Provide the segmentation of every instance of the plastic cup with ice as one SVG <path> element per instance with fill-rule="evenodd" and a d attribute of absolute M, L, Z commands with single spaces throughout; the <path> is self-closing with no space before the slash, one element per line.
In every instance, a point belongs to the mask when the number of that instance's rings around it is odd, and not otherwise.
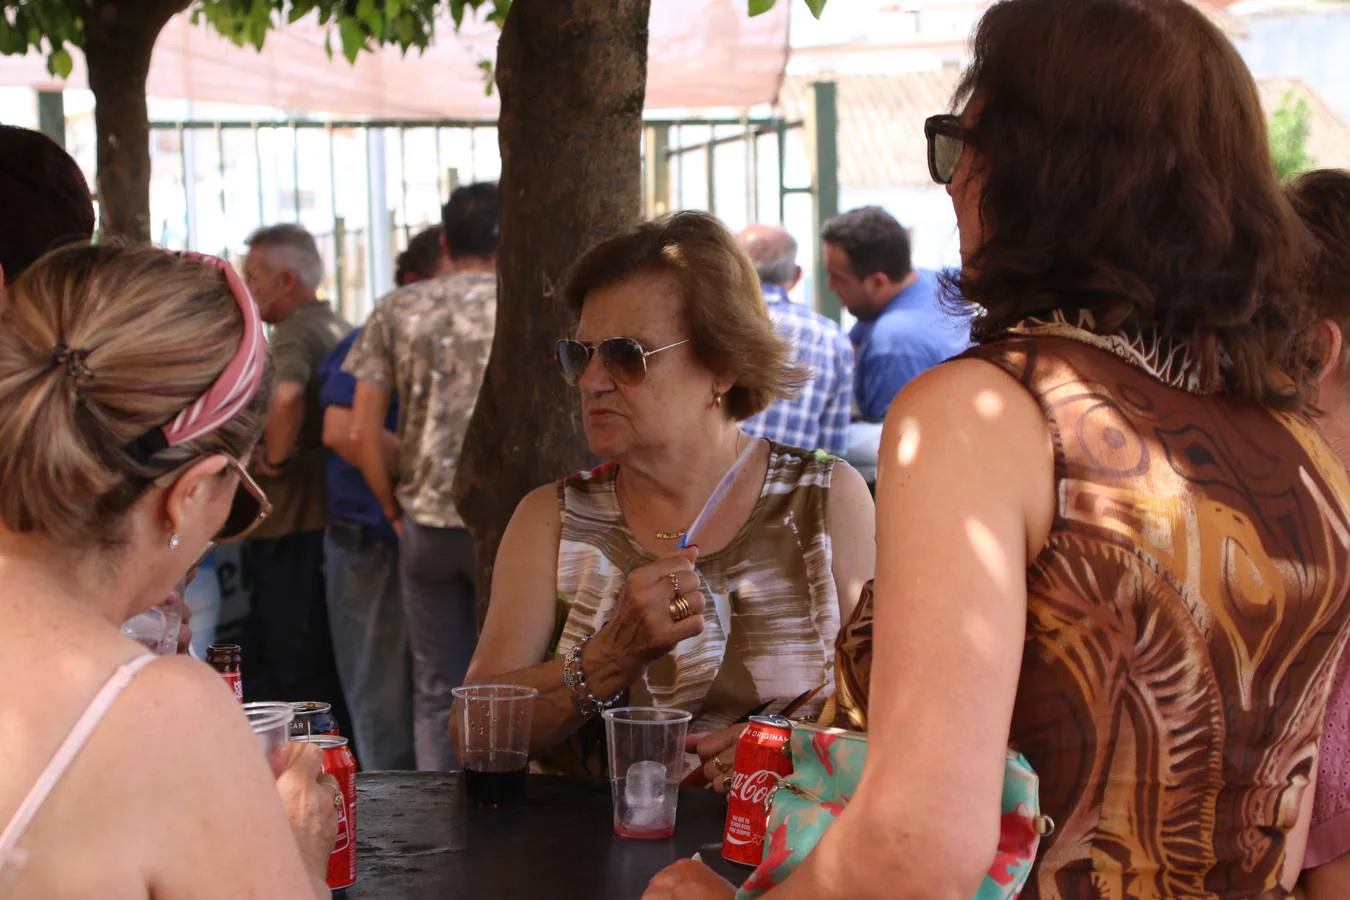
<path fill-rule="evenodd" d="M 614 830 L 620 837 L 636 839 L 662 839 L 672 835 L 675 828 L 679 788 L 683 767 L 685 738 L 691 714 L 682 710 L 642 707 L 627 707 L 604 712 L 610 763 Z"/>

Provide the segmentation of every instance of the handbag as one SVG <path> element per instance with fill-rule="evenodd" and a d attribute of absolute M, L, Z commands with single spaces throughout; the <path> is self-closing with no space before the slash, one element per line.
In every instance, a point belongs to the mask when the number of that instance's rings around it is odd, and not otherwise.
<path fill-rule="evenodd" d="M 752 900 L 782 883 L 806 858 L 855 793 L 867 758 L 867 733 L 814 725 L 796 724 L 789 741 L 794 767 L 792 775 L 782 777 L 766 799 L 769 810 L 761 862 L 736 895 L 737 900 Z M 1024 756 L 1010 748 L 1007 752 L 1001 809 L 1000 839 L 996 856 L 973 900 L 1008 900 L 1018 897 L 1029 876 L 1040 839 L 1053 832 L 1054 822 L 1040 812 L 1038 777 Z"/>

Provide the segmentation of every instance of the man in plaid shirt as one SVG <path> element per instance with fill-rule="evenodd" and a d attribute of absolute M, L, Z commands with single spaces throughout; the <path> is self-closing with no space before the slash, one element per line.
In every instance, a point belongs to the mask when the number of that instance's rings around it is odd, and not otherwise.
<path fill-rule="evenodd" d="M 841 456 L 847 449 L 854 371 L 854 353 L 851 343 L 835 322 L 802 305 L 791 302 L 787 294 L 802 276 L 796 261 L 797 242 L 784 228 L 753 224 L 739 235 L 759 274 L 769 313 L 782 339 L 794 350 L 797 363 L 812 374 L 795 397 L 776 401 L 763 412 L 741 424 L 746 433 L 809 450 L 820 449 Z"/>

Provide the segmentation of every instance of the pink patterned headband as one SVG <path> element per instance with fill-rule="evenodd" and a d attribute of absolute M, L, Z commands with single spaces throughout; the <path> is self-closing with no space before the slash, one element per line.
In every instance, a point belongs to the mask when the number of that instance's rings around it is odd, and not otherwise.
<path fill-rule="evenodd" d="M 264 372 L 266 345 L 261 316 L 248 290 L 232 266 L 223 259 L 186 250 L 178 255 L 218 270 L 222 273 L 243 318 L 243 337 L 233 357 L 207 391 L 164 426 L 153 429 L 131 443 L 125 450 L 134 458 L 143 463 L 156 452 L 165 448 L 180 445 L 214 431 L 235 417 L 252 399 L 258 391 Z"/>

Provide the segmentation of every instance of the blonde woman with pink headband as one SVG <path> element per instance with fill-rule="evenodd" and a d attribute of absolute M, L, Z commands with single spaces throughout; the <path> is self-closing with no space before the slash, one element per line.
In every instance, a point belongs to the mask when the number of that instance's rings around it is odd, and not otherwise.
<path fill-rule="evenodd" d="M 329 897 L 323 874 L 336 831 L 334 781 L 321 773 L 321 755 L 312 745 L 294 745 L 281 778 L 275 779 L 237 703 L 214 671 L 187 657 L 156 658 L 119 632 L 119 624 L 166 595 L 214 542 L 241 538 L 265 517 L 269 504 L 244 469 L 263 429 L 268 393 L 267 351 L 258 311 L 235 272 L 221 260 L 148 248 L 103 245 L 66 247 L 43 258 L 8 287 L 0 318 L 0 694 L 0 895 L 17 900 L 59 897 L 142 898 Z"/>

